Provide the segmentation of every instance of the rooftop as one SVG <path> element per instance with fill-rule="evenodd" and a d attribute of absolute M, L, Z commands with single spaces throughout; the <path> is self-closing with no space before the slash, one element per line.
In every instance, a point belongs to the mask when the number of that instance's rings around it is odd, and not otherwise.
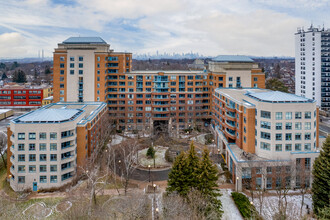
<path fill-rule="evenodd" d="M 278 103 L 287 102 L 313 102 L 313 100 L 303 97 L 288 93 L 277 91 L 266 91 L 264 92 L 259 93 L 247 92 L 245 95 L 249 96 L 258 100 L 258 101 L 262 101 L 275 103 L 280 102 Z"/>
<path fill-rule="evenodd" d="M 25 114 L 14 119 L 12 122 L 17 123 L 59 123 L 71 121 L 76 119 L 80 116 L 83 116 L 77 124 L 84 124 L 92 119 L 96 116 L 99 111 L 106 107 L 106 104 L 102 102 L 86 102 L 82 103 L 74 102 L 59 102 L 57 103 L 53 103 L 43 107 L 39 109 Z"/>
<path fill-rule="evenodd" d="M 61 43 L 65 44 L 108 44 L 100 37 L 71 37 Z"/>
<path fill-rule="evenodd" d="M 221 62 L 244 62 L 253 63 L 254 61 L 250 58 L 248 56 L 238 55 L 220 55 L 212 59 L 212 61 Z"/>
<path fill-rule="evenodd" d="M 244 103 L 244 105 L 249 106 L 253 106 L 255 102 L 256 101 L 260 102 L 281 103 L 311 103 L 315 102 L 314 100 L 306 98 L 292 94 L 278 91 L 274 91 L 265 89 L 253 88 L 238 89 L 234 88 L 233 89 L 229 88 L 217 88 L 216 91 L 229 98 L 237 102 Z"/>
<path fill-rule="evenodd" d="M 138 70 L 136 71 L 132 71 L 129 73 L 134 74 L 156 74 L 160 73 L 169 74 L 201 74 L 205 72 L 202 70 L 197 70 L 193 71 L 189 70 Z"/>

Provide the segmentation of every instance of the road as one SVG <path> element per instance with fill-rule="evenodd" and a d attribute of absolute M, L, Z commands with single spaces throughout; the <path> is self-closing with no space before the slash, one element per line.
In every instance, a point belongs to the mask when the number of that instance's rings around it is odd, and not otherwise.
<path fill-rule="evenodd" d="M 150 181 L 159 181 L 168 180 L 168 175 L 171 169 L 167 169 L 169 170 L 155 171 L 151 171 L 150 174 Z M 132 177 L 132 179 L 140 181 L 148 181 L 149 179 L 149 171 L 147 170 L 142 170 L 136 169 L 133 174 Z"/>

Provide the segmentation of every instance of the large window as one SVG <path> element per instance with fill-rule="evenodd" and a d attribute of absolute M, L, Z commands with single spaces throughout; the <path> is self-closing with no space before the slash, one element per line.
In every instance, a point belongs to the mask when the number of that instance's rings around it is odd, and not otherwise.
<path fill-rule="evenodd" d="M 261 138 L 269 140 L 271 139 L 271 137 L 270 133 L 265 132 L 261 132 Z"/>
<path fill-rule="evenodd" d="M 305 140 L 311 140 L 311 133 L 305 133 Z"/>
<path fill-rule="evenodd" d="M 285 147 L 286 152 L 287 151 L 291 151 L 292 149 L 292 144 L 286 144 Z"/>
<path fill-rule="evenodd" d="M 295 129 L 297 130 L 301 130 L 302 129 L 302 125 L 301 122 L 296 122 L 295 125 Z"/>
<path fill-rule="evenodd" d="M 29 157 L 29 161 L 32 162 L 36 161 L 36 154 L 30 154 Z"/>
<path fill-rule="evenodd" d="M 292 130 L 292 123 L 290 122 L 286 122 L 286 130 Z"/>
<path fill-rule="evenodd" d="M 276 135 L 276 139 L 277 141 L 281 141 L 282 139 L 282 134 L 281 133 L 277 133 Z"/>
<path fill-rule="evenodd" d="M 302 113 L 300 112 L 295 112 L 295 119 L 301 119 L 302 117 Z"/>
<path fill-rule="evenodd" d="M 47 176 L 40 176 L 40 183 L 46 183 L 47 181 Z"/>
<path fill-rule="evenodd" d="M 270 150 L 270 144 L 269 143 L 261 142 L 260 143 L 260 148 L 266 150 Z"/>
<path fill-rule="evenodd" d="M 311 119 L 311 112 L 305 112 L 305 119 Z"/>
<path fill-rule="evenodd" d="M 46 140 L 46 133 L 42 132 L 43 133 L 39 133 L 39 139 L 42 140 Z"/>
<path fill-rule="evenodd" d="M 24 144 L 18 144 L 18 151 L 24 151 L 25 149 Z"/>
<path fill-rule="evenodd" d="M 20 162 L 24 162 L 25 160 L 25 155 L 23 154 L 19 154 L 18 157 L 18 161 Z"/>
<path fill-rule="evenodd" d="M 261 121 L 260 120 L 260 124 L 261 128 L 270 129 L 271 129 L 271 122 Z M 244 118 L 245 120 L 245 117 Z"/>
<path fill-rule="evenodd" d="M 282 130 L 282 123 L 276 123 L 276 130 Z"/>
<path fill-rule="evenodd" d="M 56 140 L 57 138 L 57 133 L 55 132 L 51 132 L 50 135 L 50 139 L 52 140 Z"/>
<path fill-rule="evenodd" d="M 18 140 L 25 140 L 25 133 L 18 133 Z"/>
<path fill-rule="evenodd" d="M 291 120 L 292 118 L 292 112 L 286 112 L 286 120 Z"/>
<path fill-rule="evenodd" d="M 275 150 L 278 151 L 282 151 L 282 144 L 276 144 L 275 146 Z"/>
<path fill-rule="evenodd" d="M 276 120 L 282 120 L 282 112 L 276 112 Z"/>
<path fill-rule="evenodd" d="M 25 183 L 25 176 L 18 176 L 18 183 Z"/>
<path fill-rule="evenodd" d="M 46 154 L 40 154 L 40 161 L 46 161 L 47 159 L 47 158 Z"/>
<path fill-rule="evenodd" d="M 57 172 L 57 165 L 51 165 L 50 168 L 50 172 Z"/>
<path fill-rule="evenodd" d="M 271 117 L 271 112 L 267 111 L 261 111 L 261 116 L 262 118 L 266 118 L 270 119 Z"/>
<path fill-rule="evenodd" d="M 39 170 L 41 172 L 47 172 L 47 166 L 45 165 L 40 165 Z"/>
<path fill-rule="evenodd" d="M 34 165 L 30 165 L 29 168 L 29 173 L 33 173 L 36 172 L 36 166 Z"/>
<path fill-rule="evenodd" d="M 286 139 L 287 141 L 292 140 L 292 134 L 290 133 L 286 133 Z"/>
<path fill-rule="evenodd" d="M 305 130 L 310 130 L 311 128 L 311 122 L 305 122 Z"/>

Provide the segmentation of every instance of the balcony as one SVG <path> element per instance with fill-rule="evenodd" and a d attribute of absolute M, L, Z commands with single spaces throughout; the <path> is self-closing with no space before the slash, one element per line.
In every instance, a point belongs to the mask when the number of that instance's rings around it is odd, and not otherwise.
<path fill-rule="evenodd" d="M 230 129 L 232 129 L 236 130 L 235 123 L 235 122 L 228 120 L 227 121 L 226 119 L 225 124 L 229 126 Z"/>
<path fill-rule="evenodd" d="M 228 128 L 226 128 L 225 131 L 230 137 L 235 138 L 236 138 L 235 133 L 236 135 L 236 132 Z"/>
<path fill-rule="evenodd" d="M 235 113 L 227 111 L 226 114 L 226 116 L 230 117 L 234 119 L 236 119 L 235 115 L 237 115 Z"/>

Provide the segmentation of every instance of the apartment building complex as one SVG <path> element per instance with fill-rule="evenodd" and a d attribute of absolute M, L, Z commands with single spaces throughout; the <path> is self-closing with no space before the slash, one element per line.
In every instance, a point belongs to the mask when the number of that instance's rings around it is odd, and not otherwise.
<path fill-rule="evenodd" d="M 15 84 L 17 85 L 6 85 L 1 88 L 0 89 L 0 106 L 15 108 L 15 107 L 20 108 L 24 107 L 25 108 L 36 108 L 41 106 L 45 103 L 45 99 L 46 99 L 52 96 L 53 91 L 53 87 L 49 85 L 34 86 L 28 85 L 21 85 Z"/>
<path fill-rule="evenodd" d="M 295 90 L 297 95 L 306 97 L 311 99 L 315 99 L 317 103 L 322 109 L 327 111 L 330 110 L 330 31 L 312 26 L 305 31 L 303 28 L 299 28 L 295 34 Z"/>
<path fill-rule="evenodd" d="M 97 146 L 100 135 L 108 114 L 106 104 L 101 102 L 86 102 L 82 103 L 60 102 L 55 104 L 51 104 L 34 111 L 22 115 L 11 121 L 7 131 L 8 136 L 7 159 L 7 176 L 10 181 L 11 187 L 16 191 L 21 191 L 27 189 L 33 190 L 55 188 L 60 187 L 71 182 L 78 172 L 80 167 L 84 167 L 86 160 Z"/>
<path fill-rule="evenodd" d="M 216 135 L 216 143 L 221 152 L 225 154 L 228 167 L 232 175 L 233 180 L 237 185 L 238 190 L 242 189 L 246 183 L 253 184 L 250 186 L 272 189 L 279 185 L 281 181 L 286 181 L 286 185 L 291 185 L 292 188 L 299 187 L 303 180 L 308 186 L 311 182 L 311 178 L 310 171 L 315 158 L 319 155 L 318 142 L 318 108 L 315 100 L 277 91 L 273 91 L 261 89 L 231 89 L 216 89 L 213 95 L 213 115 L 212 126 Z M 298 173 L 294 176 L 290 175 L 297 171 L 292 169 L 292 164 L 306 171 L 303 178 Z M 286 174 L 282 173 L 281 168 L 287 168 Z M 307 171 L 308 176 L 305 175 Z"/>
<path fill-rule="evenodd" d="M 143 130 L 148 131 L 167 130 L 171 133 L 177 133 L 181 129 L 186 129 L 210 123 L 211 116 L 212 94 L 215 88 L 230 87 L 252 87 L 265 88 L 265 75 L 251 59 L 243 56 L 218 56 L 209 63 L 209 69 L 196 71 L 133 71 L 131 66 L 132 54 L 128 53 L 116 53 L 109 49 L 109 45 L 100 38 L 84 38 L 80 37 L 67 39 L 55 49 L 54 58 L 54 101 L 103 101 L 107 102 L 110 115 L 120 130 Z"/>

